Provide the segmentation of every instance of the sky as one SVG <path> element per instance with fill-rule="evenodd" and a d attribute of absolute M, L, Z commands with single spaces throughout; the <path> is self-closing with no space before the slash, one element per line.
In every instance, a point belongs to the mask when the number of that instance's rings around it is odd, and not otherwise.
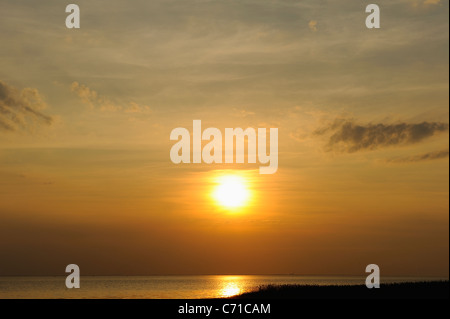
<path fill-rule="evenodd" d="M 81 29 L 66 29 L 65 4 L 60 1 L 1 0 L 0 15 L 0 275 L 64 275 L 66 264 L 79 264 L 82 273 L 96 275 L 241 274 L 274 274 L 365 275 L 366 264 L 379 264 L 383 276 L 447 276 L 449 270 L 449 1 L 421 0 L 376 1 L 381 10 L 381 29 L 367 29 L 365 7 L 372 1 L 288 0 L 194 0 L 74 1 L 81 9 Z M 278 172 L 262 176 L 254 164 L 173 164 L 170 160 L 170 131 L 180 126 L 192 131 L 193 120 L 201 120 L 204 128 L 278 128 Z M 219 177 L 232 174 L 242 177 L 252 197 L 242 208 L 231 210 L 218 204 L 211 196 Z"/>

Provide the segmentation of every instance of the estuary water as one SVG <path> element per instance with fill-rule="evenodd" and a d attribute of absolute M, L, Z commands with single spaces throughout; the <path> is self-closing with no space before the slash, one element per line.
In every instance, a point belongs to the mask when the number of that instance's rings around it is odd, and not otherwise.
<path fill-rule="evenodd" d="M 270 285 L 290 285 L 294 284 L 311 285 L 358 285 L 365 284 L 365 277 L 276 275 L 264 276 L 247 275 L 239 276 L 218 276 L 88 276 L 81 276 L 80 289 L 67 289 L 65 285 L 65 276 L 46 277 L 0 277 L 0 299 L 48 299 L 61 298 L 70 299 L 74 298 L 105 299 L 195 299 L 228 297 L 257 289 L 259 286 Z M 432 278 L 382 277 L 381 283 L 429 281 L 438 280 L 448 280 L 448 278 Z"/>

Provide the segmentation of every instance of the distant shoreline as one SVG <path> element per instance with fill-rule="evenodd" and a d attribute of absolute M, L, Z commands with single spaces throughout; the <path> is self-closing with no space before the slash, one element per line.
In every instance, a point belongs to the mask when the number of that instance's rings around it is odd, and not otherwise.
<path fill-rule="evenodd" d="M 350 285 L 340 286 L 328 285 L 324 286 L 312 285 L 276 285 L 260 286 L 256 291 L 244 293 L 230 298 L 231 299 L 449 299 L 449 295 L 450 281 L 434 281 L 432 282 L 416 282 L 400 283 L 382 284 L 380 289 L 369 289 L 364 285 Z"/>

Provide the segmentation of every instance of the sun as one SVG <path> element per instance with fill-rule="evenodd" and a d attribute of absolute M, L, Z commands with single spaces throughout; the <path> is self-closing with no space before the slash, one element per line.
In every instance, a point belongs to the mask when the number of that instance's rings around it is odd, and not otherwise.
<path fill-rule="evenodd" d="M 243 206 L 249 201 L 250 193 L 247 187 L 245 179 L 240 176 L 234 175 L 219 176 L 217 180 L 217 185 L 214 190 L 213 195 L 214 198 L 220 206 L 227 208 L 238 208 Z"/>

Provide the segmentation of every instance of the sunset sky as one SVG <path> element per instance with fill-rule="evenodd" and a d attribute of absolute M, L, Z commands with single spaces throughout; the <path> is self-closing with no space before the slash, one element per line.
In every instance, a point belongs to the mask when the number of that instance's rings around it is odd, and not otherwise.
<path fill-rule="evenodd" d="M 379 264 L 383 276 L 449 276 L 449 2 L 436 0 L 356 1 L 306 0 L 167 0 L 101 1 L 73 0 L 81 9 L 81 29 L 67 29 L 65 7 L 69 2 L 50 0 L 34 1 L 2 0 L 0 4 L 0 275 L 64 275 L 66 264 L 79 264 L 82 274 L 105 275 L 228 274 L 330 274 L 363 275 L 367 264 Z M 260 175 L 255 164 L 173 164 L 170 159 L 170 132 L 179 126 L 192 130 L 193 120 L 201 120 L 204 128 L 279 128 L 279 169 L 274 175 Z M 245 184 L 250 197 L 239 208 L 227 208 L 213 197 L 219 180 L 230 175 L 239 177 Z M 375 2 L 381 7 L 381 29 L 366 29 L 365 6 Z"/>

